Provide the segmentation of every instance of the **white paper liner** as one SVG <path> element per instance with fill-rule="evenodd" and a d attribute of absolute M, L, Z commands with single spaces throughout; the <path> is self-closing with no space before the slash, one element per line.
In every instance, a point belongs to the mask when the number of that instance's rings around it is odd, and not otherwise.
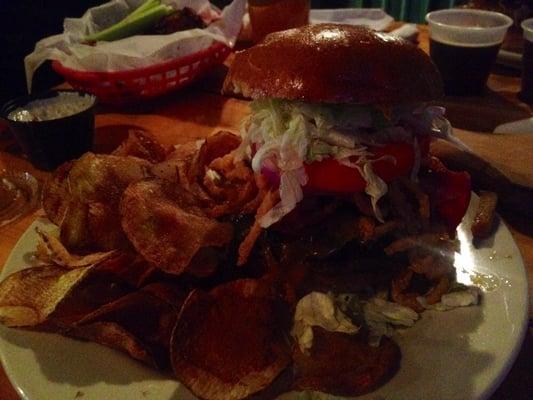
<path fill-rule="evenodd" d="M 395 20 L 383 10 L 378 8 L 368 8 L 364 9 L 354 8 L 349 9 L 314 9 L 310 11 L 310 22 L 314 24 L 321 23 L 339 23 L 351 25 L 357 25 L 366 26 L 377 31 L 381 31 L 385 29 Z"/>
<path fill-rule="evenodd" d="M 80 38 L 106 28 L 119 21 L 144 2 L 144 0 L 113 0 L 107 3 L 87 10 L 81 18 L 67 18 L 64 22 L 64 32 L 41 40 L 36 45 L 34 51 L 25 58 L 25 66 L 28 91 L 31 92 L 33 75 L 39 66 L 47 60 L 56 60 L 66 67 L 81 71 L 118 71 L 145 67 L 198 52 L 211 46 L 215 40 L 233 47 L 240 29 L 246 6 L 246 0 L 234 0 L 221 12 L 220 19 L 213 21 L 206 29 L 196 29 L 165 35 L 139 35 L 111 42 L 100 42 L 94 46 L 80 43 Z M 209 21 L 218 18 L 218 14 L 207 0 L 165 0 L 161 2 L 177 9 L 188 7 Z"/>

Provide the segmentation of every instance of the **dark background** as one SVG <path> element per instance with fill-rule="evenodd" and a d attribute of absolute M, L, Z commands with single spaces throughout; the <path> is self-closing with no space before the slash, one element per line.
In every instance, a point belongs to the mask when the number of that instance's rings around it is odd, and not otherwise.
<path fill-rule="evenodd" d="M 106 2 L 109 0 L 0 0 L 0 48 L 2 52 L 0 56 L 0 105 L 9 99 L 17 96 L 26 94 L 26 88 L 24 68 L 24 57 L 33 51 L 36 42 L 45 37 L 63 32 L 63 21 L 65 17 L 79 17 L 89 8 Z M 34 91 L 43 90 L 61 82 L 61 78 L 54 73 L 48 63 L 39 69 L 34 80 Z M 231 2 L 231 0 L 211 1 L 221 7 Z M 330 3 L 338 3 L 335 0 Z"/>
<path fill-rule="evenodd" d="M 2 52 L 0 56 L 0 105 L 9 99 L 26 93 L 26 89 L 23 58 L 32 51 L 36 42 L 45 37 L 62 32 L 63 18 L 68 17 L 80 17 L 86 9 L 103 3 L 108 0 L 0 0 L 0 48 Z M 45 64 L 45 66 L 40 68 L 34 78 L 34 87 L 36 91 L 43 90 L 61 82 L 61 78 L 52 71 L 49 64 Z M 312 8 L 338 8 L 351 5 L 351 0 L 311 0 Z M 231 2 L 231 0 L 211 0 L 211 2 L 221 7 Z M 366 1 L 369 5 L 374 4 L 370 1 Z"/>
<path fill-rule="evenodd" d="M 45 37 L 62 32 L 63 19 L 67 16 L 72 17 L 81 16 L 86 9 L 105 2 L 105 0 L 0 0 L 0 103 L 4 103 L 8 99 L 26 93 L 24 66 L 24 57 L 32 51 L 36 42 Z M 49 65 L 46 69 L 39 70 L 35 80 L 36 90 L 49 87 L 60 82 L 60 78 L 49 70 Z"/>
<path fill-rule="evenodd" d="M 0 48 L 2 52 L 0 56 L 0 105 L 9 99 L 17 96 L 26 94 L 26 88 L 24 68 L 24 57 L 33 51 L 36 42 L 45 37 L 63 32 L 63 21 L 65 17 L 80 17 L 89 8 L 106 2 L 108 0 L 0 0 Z M 43 90 L 61 82 L 61 78 L 54 73 L 48 63 L 39 69 L 34 80 L 34 91 Z M 220 0 L 211 2 L 221 7 L 231 2 L 231 0 Z"/>

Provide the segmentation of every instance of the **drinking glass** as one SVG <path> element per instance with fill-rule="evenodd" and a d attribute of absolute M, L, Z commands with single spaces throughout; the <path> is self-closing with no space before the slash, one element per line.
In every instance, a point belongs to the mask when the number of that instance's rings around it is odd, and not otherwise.
<path fill-rule="evenodd" d="M 266 35 L 273 32 L 280 31 L 309 24 L 310 0 L 248 0 L 248 8 L 252 30 L 252 39 L 256 43 L 263 39 Z"/>
<path fill-rule="evenodd" d="M 489 74 L 508 29 L 513 23 L 512 19 L 501 13 L 489 11 L 472 9 L 449 9 L 431 12 L 425 17 L 429 25 L 430 37 L 430 55 L 442 74 L 446 94 L 463 96 L 468 95 L 479 95 L 484 92 Z"/>

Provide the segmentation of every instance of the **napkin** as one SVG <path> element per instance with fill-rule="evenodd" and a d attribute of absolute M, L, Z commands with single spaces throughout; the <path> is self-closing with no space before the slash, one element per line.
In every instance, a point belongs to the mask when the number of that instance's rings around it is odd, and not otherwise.
<path fill-rule="evenodd" d="M 242 18 L 245 11 L 246 0 L 234 0 L 219 14 L 207 0 L 163 0 L 162 2 L 178 9 L 189 7 L 205 19 L 214 21 L 207 28 L 189 30 L 166 35 L 139 35 L 111 42 L 101 42 L 94 46 L 80 43 L 80 38 L 114 24 L 122 19 L 145 1 L 143 0 L 112 0 L 107 3 L 88 9 L 81 18 L 67 18 L 64 22 L 64 32 L 41 40 L 37 43 L 33 52 L 25 58 L 26 77 L 28 89 L 30 92 L 34 72 L 45 60 L 57 60 L 67 67 L 82 71 L 117 71 L 144 67 L 191 54 L 211 46 L 215 40 L 233 47 L 241 26 Z"/>
<path fill-rule="evenodd" d="M 311 24 L 328 23 L 334 23 L 363 26 L 370 28 L 377 31 L 386 31 L 394 21 L 394 18 L 389 15 L 383 10 L 379 8 L 367 8 L 363 9 L 359 8 L 345 8 L 341 9 L 311 9 L 309 19 Z M 403 24 L 402 26 L 387 33 L 415 42 L 419 32 L 416 24 Z M 249 14 L 245 13 L 243 17 L 243 29 L 241 33 L 241 40 L 246 41 L 251 41 L 251 31 Z"/>
<path fill-rule="evenodd" d="M 353 25 L 365 26 L 377 31 L 386 31 L 394 21 L 394 18 L 389 15 L 383 10 L 379 8 L 357 8 L 345 9 L 314 9 L 310 10 L 310 21 L 312 24 L 323 23 L 337 23 Z M 403 24 L 402 26 L 392 31 L 388 32 L 389 34 L 411 40 L 418 35 L 418 27 L 414 24 Z"/>
<path fill-rule="evenodd" d="M 480 133 L 455 129 L 455 135 L 470 148 L 471 152 L 462 150 L 451 144 L 440 140 L 432 144 L 431 152 L 442 160 L 451 168 L 455 170 L 465 170 L 470 173 L 474 188 L 478 190 L 489 190 L 498 193 L 501 206 L 510 211 L 529 216 L 533 216 L 533 171 L 530 167 L 529 161 L 533 152 L 533 135 Z"/>
<path fill-rule="evenodd" d="M 498 126 L 494 129 L 494 133 L 509 134 L 507 133 L 514 134 L 533 134 L 533 116 L 532 118 L 528 118 L 502 124 Z"/>
<path fill-rule="evenodd" d="M 368 9 L 354 8 L 350 9 L 345 8 L 343 9 L 314 9 L 310 10 L 310 21 L 312 24 L 323 23 L 337 23 L 366 26 L 377 31 L 383 31 L 394 21 L 393 17 L 389 16 L 382 9 L 376 8 L 366 8 Z"/>

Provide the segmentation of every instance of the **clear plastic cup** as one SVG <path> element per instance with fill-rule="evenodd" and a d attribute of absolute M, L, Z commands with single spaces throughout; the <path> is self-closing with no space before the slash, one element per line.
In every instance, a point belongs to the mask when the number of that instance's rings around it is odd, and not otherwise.
<path fill-rule="evenodd" d="M 524 45 L 522 60 L 522 80 L 521 91 L 519 96 L 522 101 L 531 104 L 533 103 L 533 18 L 525 20 L 521 23 L 522 30 L 523 29 Z"/>
<path fill-rule="evenodd" d="M 478 95 L 484 92 L 489 74 L 508 29 L 513 23 L 512 19 L 503 14 L 490 11 L 471 9 L 449 9 L 436 11 L 427 14 L 426 19 L 429 25 L 430 39 L 430 55 L 441 72 L 444 81 L 445 91 L 447 95 Z"/>

